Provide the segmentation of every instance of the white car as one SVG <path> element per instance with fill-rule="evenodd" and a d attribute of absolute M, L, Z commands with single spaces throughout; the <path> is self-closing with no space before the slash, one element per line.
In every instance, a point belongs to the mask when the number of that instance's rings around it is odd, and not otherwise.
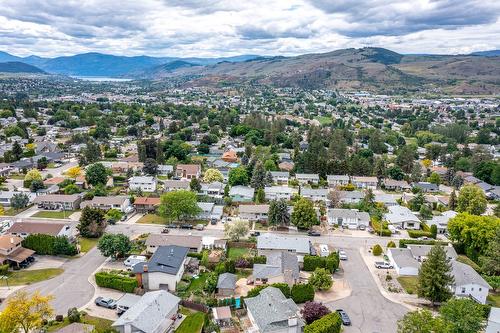
<path fill-rule="evenodd" d="M 392 269 L 393 267 L 393 265 L 388 262 L 375 262 L 375 267 L 379 269 Z"/>
<path fill-rule="evenodd" d="M 339 253 L 339 259 L 342 260 L 348 260 L 348 258 L 346 252 L 342 250 L 340 250 Z"/>
<path fill-rule="evenodd" d="M 128 268 L 132 268 L 135 265 L 141 262 L 146 262 L 147 260 L 148 259 L 144 256 L 138 255 L 131 255 L 124 261 L 124 265 L 128 267 Z"/>

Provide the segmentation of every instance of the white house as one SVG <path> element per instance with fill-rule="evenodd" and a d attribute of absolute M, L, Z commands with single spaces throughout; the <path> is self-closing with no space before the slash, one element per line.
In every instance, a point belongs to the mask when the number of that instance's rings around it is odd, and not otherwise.
<path fill-rule="evenodd" d="M 388 222 L 390 225 L 404 229 L 411 229 L 420 230 L 420 220 L 406 207 L 401 206 L 397 206 L 392 206 L 388 207 L 389 212 L 384 215 L 384 220 Z"/>
<path fill-rule="evenodd" d="M 348 184 L 350 179 L 348 175 L 328 175 L 327 177 L 327 181 L 330 188 L 332 188 L 340 186 L 344 186 Z"/>
<path fill-rule="evenodd" d="M 12 226 L 5 232 L 8 234 L 18 236 L 24 238 L 30 235 L 35 234 L 43 234 L 53 236 L 62 236 L 71 237 L 71 228 L 67 221 L 62 220 L 47 221 L 18 220 L 14 223 L 10 225 Z"/>
<path fill-rule="evenodd" d="M 266 256 L 274 252 L 279 252 L 284 251 L 291 252 L 297 254 L 299 262 L 302 262 L 304 255 L 310 255 L 311 244 L 309 239 L 305 237 L 288 236 L 277 234 L 265 233 L 257 237 L 257 245 L 258 255 L 264 255 Z"/>
<path fill-rule="evenodd" d="M 272 171 L 270 172 L 273 179 L 273 183 L 285 185 L 288 184 L 288 183 L 290 176 L 289 172 L 283 171 Z"/>
<path fill-rule="evenodd" d="M 167 192 L 179 190 L 189 190 L 190 188 L 190 181 L 184 180 L 165 180 L 163 183 L 163 187 L 165 192 Z"/>
<path fill-rule="evenodd" d="M 356 204 L 358 203 L 364 198 L 365 194 L 361 191 L 337 191 L 339 192 L 340 200 L 341 203 L 350 204 Z"/>
<path fill-rule="evenodd" d="M 327 203 L 329 190 L 327 189 L 317 189 L 305 188 L 301 188 L 300 192 L 301 196 L 315 202 L 318 201 L 322 201 L 326 203 Z"/>
<path fill-rule="evenodd" d="M 361 226 L 368 227 L 370 221 L 370 217 L 368 213 L 359 211 L 354 209 L 328 209 L 328 222 L 330 225 L 341 226 L 346 227 L 350 229 L 357 229 Z"/>
<path fill-rule="evenodd" d="M 103 197 L 99 197 L 95 196 L 92 200 L 82 202 L 81 206 L 84 207 L 89 206 L 94 208 L 98 208 L 103 210 L 116 209 L 126 213 L 130 210 L 130 201 L 129 197 L 125 196 Z"/>
<path fill-rule="evenodd" d="M 298 173 L 295 175 L 295 179 L 301 184 L 318 184 L 319 182 L 319 174 L 310 174 L 302 173 Z"/>
<path fill-rule="evenodd" d="M 174 165 L 160 165 L 162 164 L 158 165 L 158 172 L 160 175 L 164 175 L 173 174 L 174 171 L 173 166 Z"/>
<path fill-rule="evenodd" d="M 266 187 L 264 188 L 266 201 L 267 200 L 278 200 L 280 199 L 291 200 L 292 196 L 296 194 L 298 194 L 298 190 L 295 188 L 284 186 L 269 186 L 271 187 Z"/>
<path fill-rule="evenodd" d="M 140 191 L 147 192 L 152 192 L 156 191 L 157 184 L 157 180 L 156 177 L 150 176 L 135 176 L 130 178 L 129 179 L 129 189 L 135 191 L 142 190 Z"/>
<path fill-rule="evenodd" d="M 469 297 L 481 304 L 486 304 L 486 300 L 491 286 L 469 265 L 453 260 L 452 263 L 452 274 L 454 277 L 455 282 L 453 287 L 455 296 L 460 297 Z"/>
<path fill-rule="evenodd" d="M 419 269 L 420 265 L 418 261 L 412 256 L 410 249 L 406 248 L 389 248 L 387 254 L 390 261 L 393 265 L 398 275 L 403 276 L 417 276 Z"/>
<path fill-rule="evenodd" d="M 252 221 L 266 221 L 268 217 L 269 205 L 267 204 L 260 204 L 258 205 L 239 205 L 238 212 L 239 210 L 239 217 L 242 219 Z"/>
<path fill-rule="evenodd" d="M 370 189 L 374 190 L 376 189 L 378 184 L 378 180 L 377 177 L 356 176 L 352 177 L 352 184 L 359 188 L 366 189 Z"/>
<path fill-rule="evenodd" d="M 450 219 L 455 217 L 458 213 L 450 210 L 451 211 L 446 211 L 441 214 L 443 215 L 437 216 L 432 216 L 434 217 L 430 220 L 426 222 L 429 226 L 436 225 L 438 234 L 443 234 L 447 232 L 447 226 Z"/>
<path fill-rule="evenodd" d="M 214 198 L 220 199 L 223 197 L 224 193 L 224 184 L 220 182 L 215 182 L 211 183 L 202 183 L 200 193 L 207 196 Z"/>

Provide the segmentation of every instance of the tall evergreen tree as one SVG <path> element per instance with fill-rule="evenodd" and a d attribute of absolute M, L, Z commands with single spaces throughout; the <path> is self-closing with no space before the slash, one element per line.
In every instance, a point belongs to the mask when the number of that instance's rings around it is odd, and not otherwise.
<path fill-rule="evenodd" d="M 430 300 L 433 306 L 435 302 L 443 302 L 448 300 L 453 295 L 450 287 L 454 282 L 454 278 L 451 274 L 451 265 L 450 260 L 447 256 L 446 252 L 442 246 L 436 245 L 430 251 L 425 262 L 423 262 L 419 271 L 418 280 L 418 296 Z"/>
<path fill-rule="evenodd" d="M 457 205 L 457 199 L 455 190 L 453 190 L 450 196 L 448 205 L 451 210 L 455 210 Z"/>
<path fill-rule="evenodd" d="M 268 216 L 268 223 L 273 226 L 284 226 L 289 225 L 290 221 L 290 215 L 288 210 L 288 206 L 286 200 L 282 199 L 280 200 L 273 200 L 270 202 Z"/>
<path fill-rule="evenodd" d="M 266 173 L 262 163 L 260 162 L 261 161 L 257 162 L 253 171 L 252 177 L 250 182 L 252 187 L 256 189 L 256 190 L 265 188 L 266 182 Z"/>

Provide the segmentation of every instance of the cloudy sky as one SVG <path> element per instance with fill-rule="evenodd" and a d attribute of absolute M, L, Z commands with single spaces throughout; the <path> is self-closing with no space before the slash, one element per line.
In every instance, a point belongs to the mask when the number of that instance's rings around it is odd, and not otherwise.
<path fill-rule="evenodd" d="M 123 55 L 186 56 L 208 57 L 244 54 L 277 55 L 292 55 L 316 52 L 324 52 L 342 48 L 370 46 L 384 47 L 403 53 L 465 53 L 481 50 L 500 49 L 500 0 L 252 0 L 246 1 L 222 0 L 0 0 L 0 50 L 22 56 L 34 54 L 42 56 L 54 56 L 88 52 L 98 52 Z"/>

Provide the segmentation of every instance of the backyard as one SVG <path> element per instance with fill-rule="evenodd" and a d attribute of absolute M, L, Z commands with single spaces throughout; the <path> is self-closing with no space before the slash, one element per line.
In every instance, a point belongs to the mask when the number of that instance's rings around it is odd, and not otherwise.
<path fill-rule="evenodd" d="M 39 211 L 31 216 L 32 217 L 44 218 L 55 219 L 63 219 L 67 218 L 75 212 L 76 211 L 71 210 L 65 211 L 54 211 L 46 210 L 48 211 L 43 210 L 45 211 Z"/>
<path fill-rule="evenodd" d="M 89 316 L 90 315 L 84 315 L 82 318 L 81 323 L 87 324 L 94 325 L 96 333 L 105 333 L 116 332 L 111 326 L 113 321 L 101 318 Z M 62 322 L 51 325 L 46 328 L 48 332 L 53 332 L 58 330 L 71 324 L 66 316 Z"/>
<path fill-rule="evenodd" d="M 228 250 L 228 252 L 227 257 L 230 259 L 235 259 L 246 256 L 249 256 L 250 254 L 251 249 L 249 248 L 240 248 L 230 247 Z"/>
<path fill-rule="evenodd" d="M 166 224 L 166 219 L 156 214 L 146 214 L 137 221 L 137 223 L 146 224 L 159 224 L 163 225 Z"/>
<path fill-rule="evenodd" d="M 195 312 L 188 315 L 187 316 L 183 321 L 179 327 L 175 330 L 175 333 L 196 333 L 201 332 L 201 331 L 203 327 L 205 318 L 205 314 L 201 312 Z"/>
<path fill-rule="evenodd" d="M 418 277 L 414 276 L 406 276 L 404 277 L 398 277 L 397 279 L 400 284 L 405 291 L 409 294 L 414 294 L 417 292 L 418 282 Z"/>
<path fill-rule="evenodd" d="M 59 275 L 63 272 L 63 269 L 57 268 L 45 268 L 47 269 L 31 270 L 22 270 L 9 272 L 7 281 L 3 280 L 0 282 L 3 286 L 8 284 L 10 286 L 29 285 L 41 281 L 47 280 Z"/>

